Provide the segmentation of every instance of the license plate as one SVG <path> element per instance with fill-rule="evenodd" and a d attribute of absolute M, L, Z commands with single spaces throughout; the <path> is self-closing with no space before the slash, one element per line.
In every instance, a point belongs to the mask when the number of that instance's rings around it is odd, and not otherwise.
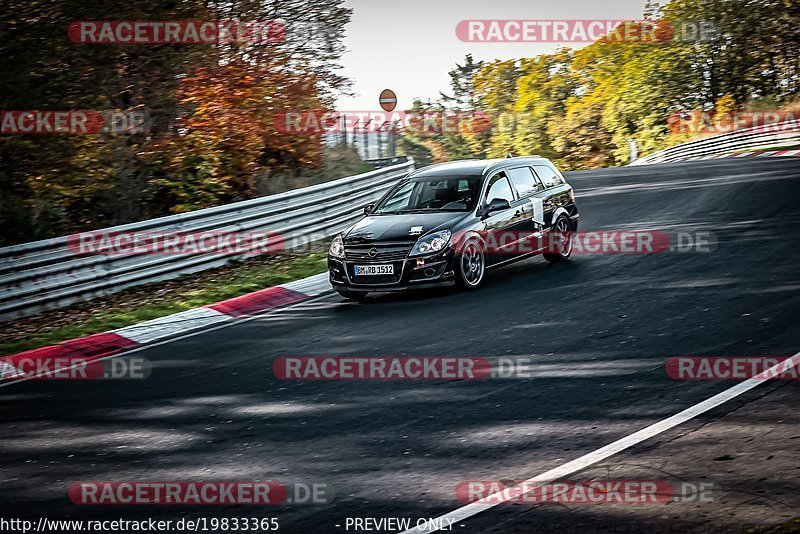
<path fill-rule="evenodd" d="M 358 276 L 391 275 L 394 274 L 394 266 L 391 264 L 386 264 L 382 265 L 355 265 L 355 275 Z"/>

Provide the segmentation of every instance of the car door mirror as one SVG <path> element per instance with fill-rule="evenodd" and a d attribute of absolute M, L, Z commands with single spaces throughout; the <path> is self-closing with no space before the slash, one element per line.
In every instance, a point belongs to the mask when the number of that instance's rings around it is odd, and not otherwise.
<path fill-rule="evenodd" d="M 363 209 L 364 215 L 370 215 L 373 211 L 375 207 L 375 203 L 371 203 L 366 205 Z"/>
<path fill-rule="evenodd" d="M 486 216 L 492 213 L 492 212 L 510 209 L 510 204 L 507 199 L 498 198 L 490 200 L 489 204 L 484 207 L 482 216 Z"/>

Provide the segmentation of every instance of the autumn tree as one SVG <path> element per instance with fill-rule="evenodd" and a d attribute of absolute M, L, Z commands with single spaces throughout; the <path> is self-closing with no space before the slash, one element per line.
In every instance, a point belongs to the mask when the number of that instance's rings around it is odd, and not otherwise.
<path fill-rule="evenodd" d="M 277 0 L 235 0 L 221 4 L 192 0 L 180 2 L 108 0 L 102 4 L 71 0 L 6 0 L 0 23 L 0 55 L 5 65 L 0 101 L 1 110 L 115 110 L 120 112 L 145 111 L 150 118 L 149 128 L 139 133 L 78 135 L 0 135 L 0 245 L 159 216 L 257 195 L 254 183 L 286 168 L 300 169 L 319 165 L 319 137 L 286 139 L 277 133 L 272 122 L 275 112 L 332 103 L 337 93 L 348 91 L 348 81 L 339 74 L 343 32 L 352 11 L 340 0 L 307 0 L 300 2 Z M 238 43 L 199 44 L 91 45 L 71 43 L 66 33 L 70 23 L 77 20 L 223 20 L 284 21 L 284 39 Z"/>

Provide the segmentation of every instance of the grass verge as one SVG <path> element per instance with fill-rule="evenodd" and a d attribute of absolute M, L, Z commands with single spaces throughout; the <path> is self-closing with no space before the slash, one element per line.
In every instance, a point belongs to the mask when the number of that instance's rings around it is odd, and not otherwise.
<path fill-rule="evenodd" d="M 270 255 L 167 281 L 137 287 L 112 295 L 77 304 L 63 309 L 48 311 L 36 316 L 13 320 L 0 324 L 0 356 L 12 354 L 53 344 L 75 338 L 116 329 L 187 310 L 320 273 L 326 270 L 326 256 L 322 245 L 315 245 L 310 253 Z"/>

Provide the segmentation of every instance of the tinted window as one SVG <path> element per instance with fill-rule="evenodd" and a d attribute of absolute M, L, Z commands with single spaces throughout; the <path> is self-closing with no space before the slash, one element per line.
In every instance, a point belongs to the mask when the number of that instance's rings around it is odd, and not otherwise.
<path fill-rule="evenodd" d="M 542 189 L 532 171 L 529 167 L 522 167 L 520 168 L 512 169 L 508 171 L 509 176 L 517 191 L 520 196 L 524 196 Z"/>
<path fill-rule="evenodd" d="M 546 188 L 550 188 L 563 183 L 562 179 L 558 176 L 554 169 L 547 166 L 542 166 L 538 165 L 534 167 L 536 173 L 539 177 Z"/>
<path fill-rule="evenodd" d="M 414 189 L 414 182 L 407 182 L 396 191 L 385 201 L 375 208 L 375 212 L 377 213 L 394 211 L 403 209 L 408 207 L 411 198 L 411 194 Z"/>
<path fill-rule="evenodd" d="M 498 173 L 490 179 L 486 197 L 487 203 L 498 198 L 507 200 L 509 203 L 514 201 L 514 195 L 509 182 L 504 173 Z"/>
<path fill-rule="evenodd" d="M 415 211 L 467 211 L 474 203 L 481 177 L 445 177 L 413 179 L 396 187 L 390 195 L 374 209 L 373 213 L 401 213 Z"/>

